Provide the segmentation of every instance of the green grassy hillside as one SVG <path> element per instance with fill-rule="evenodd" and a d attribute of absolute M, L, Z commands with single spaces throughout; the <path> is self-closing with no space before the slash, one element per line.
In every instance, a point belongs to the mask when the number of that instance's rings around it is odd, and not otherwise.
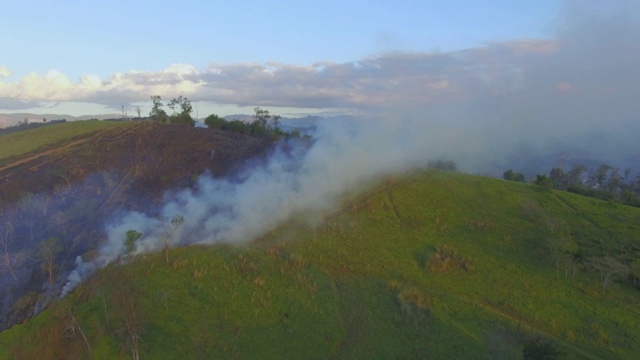
<path fill-rule="evenodd" d="M 131 122 L 118 122 L 92 120 L 84 121 L 68 122 L 40 127 L 35 129 L 27 130 L 4 135 L 0 135 L 0 144 L 2 147 L 0 154 L 0 165 L 10 159 L 30 153 L 54 145 L 63 143 L 81 135 L 118 126 L 131 125 Z"/>
<path fill-rule="evenodd" d="M 304 221 L 294 221 L 242 247 L 224 245 L 173 249 L 167 262 L 162 254 L 143 255 L 124 265 L 113 265 L 99 272 L 70 295 L 29 322 L 0 333 L 0 357 L 16 359 L 49 358 L 131 358 L 136 351 L 143 358 L 164 359 L 187 358 L 265 358 L 322 359 L 383 358 L 512 359 L 525 358 L 594 359 L 635 358 L 640 351 L 640 293 L 634 283 L 640 251 L 640 210 L 562 192 L 544 191 L 530 185 L 454 173 L 430 171 L 387 180 L 382 184 L 350 201 L 313 229 L 303 225 Z"/>

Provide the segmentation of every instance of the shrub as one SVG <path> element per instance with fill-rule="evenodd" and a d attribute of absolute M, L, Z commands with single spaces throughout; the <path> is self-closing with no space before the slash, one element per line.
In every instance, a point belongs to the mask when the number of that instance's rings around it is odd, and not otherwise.
<path fill-rule="evenodd" d="M 538 186 L 540 190 L 545 191 L 551 191 L 553 188 L 553 183 L 550 178 L 544 175 L 537 175 L 535 181 L 534 179 L 534 183 Z"/>
<path fill-rule="evenodd" d="M 440 273 L 458 269 L 462 269 L 466 271 L 471 271 L 471 259 L 460 256 L 458 250 L 449 246 L 443 245 L 441 246 L 437 246 L 435 252 L 431 257 L 428 263 L 428 271 Z"/>
<path fill-rule="evenodd" d="M 511 168 L 503 173 L 503 178 L 508 181 L 523 182 L 525 182 L 525 178 L 523 173 L 518 172 L 514 172 Z"/>

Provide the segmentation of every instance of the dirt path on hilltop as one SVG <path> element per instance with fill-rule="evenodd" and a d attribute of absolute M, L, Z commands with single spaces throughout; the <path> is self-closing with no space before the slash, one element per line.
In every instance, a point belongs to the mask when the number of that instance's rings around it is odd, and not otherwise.
<path fill-rule="evenodd" d="M 137 127 L 143 124 L 137 124 L 135 125 L 128 126 L 121 128 L 116 128 L 106 129 L 84 135 L 79 135 L 83 138 L 64 143 L 59 146 L 54 145 L 54 147 L 43 151 L 39 151 L 34 155 L 23 157 L 8 164 L 0 166 L 0 173 L 8 169 L 23 165 L 43 157 L 55 154 L 74 147 L 85 144 L 92 140 L 97 139 L 107 134 L 116 130 L 114 135 L 116 135 L 129 130 L 134 127 Z"/>

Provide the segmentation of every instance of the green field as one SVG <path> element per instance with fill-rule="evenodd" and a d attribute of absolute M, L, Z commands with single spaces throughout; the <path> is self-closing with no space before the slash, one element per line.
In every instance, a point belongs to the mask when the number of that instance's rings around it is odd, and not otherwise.
<path fill-rule="evenodd" d="M 93 132 L 119 126 L 124 126 L 132 123 L 128 122 L 121 122 L 90 120 L 85 121 L 76 121 L 50 125 L 28 130 L 15 132 L 10 134 L 0 135 L 0 164 L 4 163 L 9 159 L 31 153 L 62 144 L 78 136 L 87 134 Z"/>
<path fill-rule="evenodd" d="M 338 212 L 325 215 L 323 224 L 310 229 L 301 218 L 243 246 L 223 245 L 172 249 L 167 263 L 163 254 L 141 255 L 128 264 L 112 265 L 99 272 L 63 300 L 26 323 L 0 333 L 0 358 L 79 358 L 112 359 L 129 358 L 137 345 L 140 358 L 166 359 L 255 358 L 330 359 L 415 358 L 442 359 L 634 359 L 640 352 L 640 293 L 632 281 L 634 264 L 640 258 L 640 210 L 563 192 L 543 191 L 535 186 L 449 172 L 428 171 L 391 178 L 344 204 Z M 603 259 L 613 259 L 629 271 L 612 274 L 608 284 L 602 282 L 607 268 L 595 266 Z"/>

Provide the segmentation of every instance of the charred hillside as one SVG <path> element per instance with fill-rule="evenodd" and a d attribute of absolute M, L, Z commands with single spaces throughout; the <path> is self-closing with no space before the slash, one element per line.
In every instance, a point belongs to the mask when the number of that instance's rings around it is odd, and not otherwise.
<path fill-rule="evenodd" d="M 240 134 L 176 125 L 163 125 L 148 123 L 124 123 L 119 126 L 69 139 L 32 154 L 0 163 L 0 239 L 3 258 L 0 285 L 2 297 L 0 305 L 0 330 L 19 322 L 30 316 L 60 290 L 63 276 L 72 267 L 77 256 L 94 250 L 102 240 L 105 221 L 119 209 L 151 212 L 169 189 L 191 187 L 199 175 L 208 171 L 213 177 L 222 177 L 239 170 L 248 159 L 264 156 L 272 146 L 270 141 Z M 53 239 L 48 246 L 43 246 L 45 239 Z"/>
<path fill-rule="evenodd" d="M 173 186 L 188 185 L 188 177 L 194 173 L 198 175 L 205 171 L 211 172 L 213 176 L 221 176 L 230 172 L 248 158 L 264 154 L 270 145 L 269 141 L 240 134 L 176 125 L 163 125 L 148 123 L 137 123 L 133 125 L 129 124 L 73 139 L 33 155 L 0 166 L 0 197 L 6 202 L 14 202 L 29 192 L 51 191 L 64 186 L 76 185 L 92 174 L 108 172 L 120 173 L 126 183 L 135 185 L 137 191 L 141 191 L 152 197 Z"/>

